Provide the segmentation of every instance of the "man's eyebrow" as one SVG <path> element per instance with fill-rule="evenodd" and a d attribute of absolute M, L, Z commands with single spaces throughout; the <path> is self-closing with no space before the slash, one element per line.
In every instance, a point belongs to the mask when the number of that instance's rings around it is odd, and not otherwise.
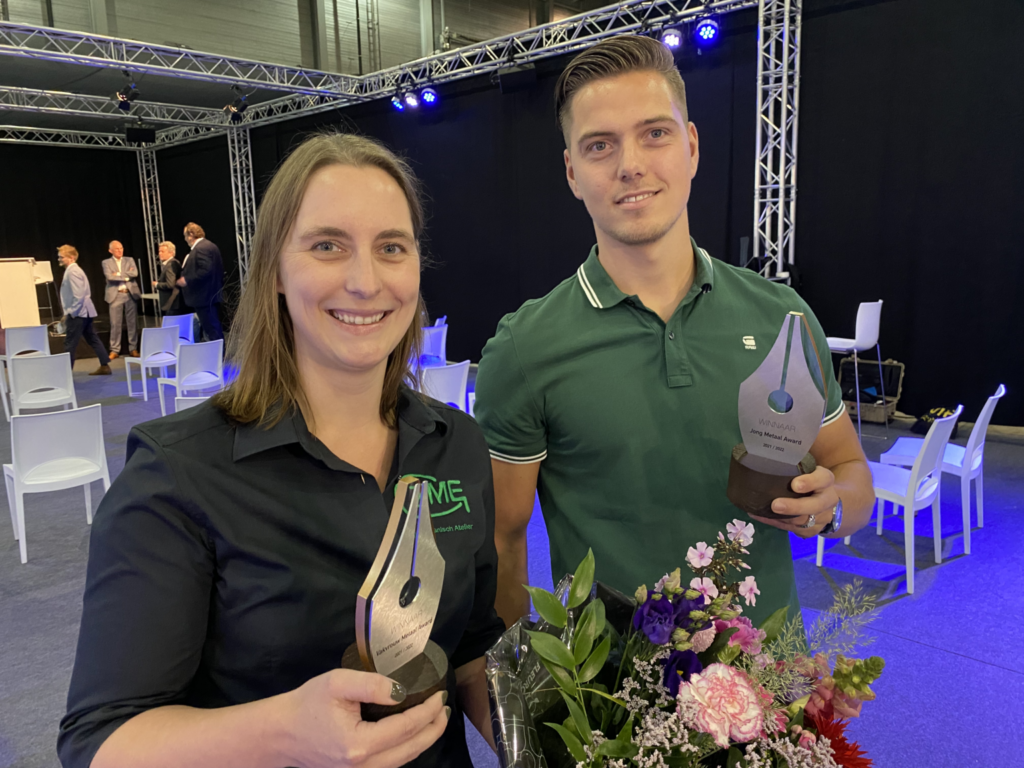
<path fill-rule="evenodd" d="M 635 124 L 634 128 L 639 128 L 658 123 L 667 122 L 676 122 L 675 118 L 670 115 L 661 115 L 645 119 Z M 614 136 L 616 132 L 609 130 L 588 131 L 579 138 L 578 143 L 582 144 L 592 139 L 606 137 Z"/>

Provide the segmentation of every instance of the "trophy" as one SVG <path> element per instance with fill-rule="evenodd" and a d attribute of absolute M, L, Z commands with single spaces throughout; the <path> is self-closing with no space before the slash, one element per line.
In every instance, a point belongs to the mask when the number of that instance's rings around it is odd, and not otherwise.
<path fill-rule="evenodd" d="M 362 704 L 362 719 L 374 721 L 417 705 L 447 687 L 448 661 L 444 652 L 430 637 L 442 591 L 445 563 L 437 547 L 429 507 L 427 482 L 408 476 L 399 482 L 385 536 L 367 578 L 358 593 L 356 611 L 356 642 L 343 653 L 342 668 L 379 673 L 403 685 L 408 695 L 403 701 L 392 705 Z"/>
<path fill-rule="evenodd" d="M 790 312 L 786 317 L 776 341 L 761 365 L 740 385 L 738 406 L 739 422 L 743 443 L 732 448 L 727 494 L 731 502 L 746 513 L 768 519 L 788 519 L 797 516 L 777 514 L 770 509 L 773 500 L 780 497 L 795 498 L 810 495 L 794 493 L 789 485 L 795 476 L 812 473 L 817 465 L 809 450 L 821 428 L 827 392 L 819 356 L 806 318 L 802 312 Z"/>

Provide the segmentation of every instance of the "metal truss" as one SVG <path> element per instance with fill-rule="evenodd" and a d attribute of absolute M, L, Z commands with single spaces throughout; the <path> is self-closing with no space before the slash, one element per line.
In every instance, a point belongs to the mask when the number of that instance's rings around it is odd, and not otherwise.
<path fill-rule="evenodd" d="M 800 73 L 800 41 L 802 0 L 760 0 L 759 15 L 758 98 L 758 123 L 756 145 L 754 231 L 752 260 L 766 278 L 788 282 L 795 251 L 797 137 Z"/>
<path fill-rule="evenodd" d="M 128 145 L 123 134 L 100 133 L 87 131 L 49 130 L 18 126 L 0 126 L 0 142 L 12 143 L 111 149 L 136 149 Z"/>
<path fill-rule="evenodd" d="M 205 124 L 227 126 L 228 118 L 224 110 L 139 101 L 133 102 L 130 114 L 120 110 L 115 99 L 101 96 L 76 94 L 59 91 L 0 86 L 0 107 L 21 111 L 127 120 L 144 120 L 148 122 L 175 125 Z"/>
<path fill-rule="evenodd" d="M 4 22 L 0 24 L 0 55 L 11 55 L 125 70 L 140 74 L 146 73 L 228 84 L 304 93 L 338 94 L 352 91 L 359 78 L 294 67 L 289 67 L 98 35 Z"/>
<path fill-rule="evenodd" d="M 233 127 L 227 133 L 231 175 L 232 195 L 235 223 L 240 281 L 244 286 L 249 270 L 249 260 L 252 239 L 255 231 L 256 213 L 250 140 L 250 132 L 248 127 Z"/>
<path fill-rule="evenodd" d="M 151 281 L 157 279 L 159 271 L 158 266 L 158 245 L 165 239 L 164 234 L 156 152 L 153 148 L 145 148 L 137 151 L 137 155 L 147 251 L 147 261 L 149 268 L 149 280 L 143 283 L 149 293 Z"/>

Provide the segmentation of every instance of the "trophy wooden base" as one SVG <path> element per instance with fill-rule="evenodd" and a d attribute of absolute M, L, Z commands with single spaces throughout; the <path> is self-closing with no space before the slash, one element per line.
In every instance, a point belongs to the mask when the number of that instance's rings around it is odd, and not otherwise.
<path fill-rule="evenodd" d="M 796 493 L 789 487 L 793 478 L 813 472 L 817 466 L 815 459 L 809 453 L 795 466 L 748 454 L 743 444 L 734 447 L 731 458 L 727 493 L 728 499 L 745 513 L 767 519 L 790 519 L 797 516 L 776 514 L 770 507 L 775 498 L 798 498 L 810 495 L 810 493 Z"/>
<path fill-rule="evenodd" d="M 364 721 L 377 721 L 387 716 L 399 713 L 424 702 L 434 694 L 447 688 L 448 660 L 443 650 L 429 639 L 423 652 L 392 673 L 388 677 L 404 686 L 407 694 L 405 701 L 391 705 L 381 705 L 369 703 L 362 703 L 360 712 Z M 359 671 L 366 671 L 361 661 L 357 645 L 352 643 L 343 653 L 341 668 Z"/>

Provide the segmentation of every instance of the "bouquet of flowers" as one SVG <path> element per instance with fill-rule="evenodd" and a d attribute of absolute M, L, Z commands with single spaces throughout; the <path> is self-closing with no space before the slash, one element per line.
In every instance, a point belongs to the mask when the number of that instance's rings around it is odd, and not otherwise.
<path fill-rule="evenodd" d="M 847 719 L 859 716 L 863 702 L 875 699 L 870 687 L 885 666 L 880 657 L 849 658 L 856 644 L 863 644 L 862 628 L 873 619 L 874 600 L 863 596 L 858 583 L 839 591 L 834 604 L 812 627 L 808 637 L 799 616 L 787 622 L 785 607 L 756 627 L 742 613 L 742 604 L 754 606 L 759 590 L 754 576 L 730 580 L 749 567 L 742 560 L 755 535 L 753 525 L 735 519 L 713 546 L 701 541 L 685 557 L 692 577 L 686 580 L 679 568 L 659 580 L 652 589 L 640 586 L 633 600 L 594 581 L 593 552 L 552 592 L 527 586 L 540 621 L 519 620 L 488 653 L 488 679 L 501 768 L 688 768 L 702 766 L 729 768 L 862 768 L 872 764 L 845 734 Z"/>

